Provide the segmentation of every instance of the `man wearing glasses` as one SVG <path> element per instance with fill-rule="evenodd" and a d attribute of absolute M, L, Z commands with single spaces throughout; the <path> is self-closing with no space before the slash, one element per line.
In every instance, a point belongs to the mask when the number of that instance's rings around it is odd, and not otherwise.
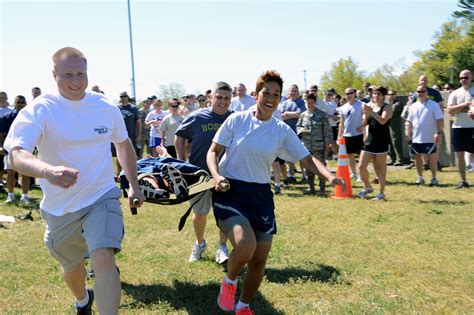
<path fill-rule="evenodd" d="M 452 141 L 458 163 L 458 169 L 461 179 L 460 183 L 455 187 L 459 189 L 464 187 L 468 189 L 469 185 L 466 179 L 466 169 L 465 152 L 474 153 L 474 120 L 470 118 L 468 112 L 473 110 L 474 102 L 474 87 L 472 84 L 472 73 L 468 70 L 462 70 L 459 76 L 461 87 L 452 92 L 449 96 L 448 101 L 448 113 L 455 116 L 455 120 L 452 126 Z"/>
<path fill-rule="evenodd" d="M 14 109 L 6 114 L 0 118 L 0 130 L 1 138 L 4 140 L 14 120 L 18 114 L 26 105 L 26 99 L 23 95 L 19 95 L 15 98 L 14 105 Z M 15 171 L 8 164 L 8 158 L 5 154 L 5 162 L 4 164 L 7 171 L 7 189 L 8 193 L 7 198 L 5 202 L 7 204 L 11 204 L 16 202 L 16 198 L 14 193 L 15 181 Z M 32 205 L 29 198 L 28 193 L 30 182 L 30 177 L 22 175 L 21 185 L 22 191 L 22 197 L 21 195 L 20 203 L 26 206 Z"/>
<path fill-rule="evenodd" d="M 338 138 L 343 137 L 345 138 L 351 173 L 351 179 L 355 179 L 358 181 L 362 181 L 358 175 L 357 176 L 355 155 L 360 153 L 363 146 L 363 128 L 362 124 L 363 120 L 363 108 L 364 104 L 359 100 L 356 99 L 356 90 L 352 88 L 347 88 L 345 91 L 347 102 L 339 108 L 340 118 L 339 131 Z"/>
<path fill-rule="evenodd" d="M 179 114 L 183 116 L 187 116 L 194 111 L 198 109 L 198 108 L 195 104 L 191 102 L 191 96 L 189 95 L 183 95 L 181 99 L 181 108 Z"/>
<path fill-rule="evenodd" d="M 406 123 L 406 133 L 407 141 L 411 146 L 411 151 L 415 158 L 415 165 L 419 176 L 415 183 L 422 186 L 425 182 L 422 174 L 423 170 L 423 161 L 422 156 L 427 154 L 430 169 L 432 174 L 432 178 L 429 185 L 431 187 L 439 185 L 436 177 L 437 169 L 437 162 L 436 145 L 440 143 L 442 132 L 444 115 L 438 103 L 428 98 L 427 87 L 421 83 L 416 89 L 417 101 L 410 106 L 408 110 L 408 115 Z"/>

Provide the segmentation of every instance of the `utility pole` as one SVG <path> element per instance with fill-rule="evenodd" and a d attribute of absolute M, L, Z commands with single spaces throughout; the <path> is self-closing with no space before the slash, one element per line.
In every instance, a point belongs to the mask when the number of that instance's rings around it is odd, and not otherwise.
<path fill-rule="evenodd" d="M 305 70 L 303 70 L 304 76 L 304 90 L 307 90 L 307 77 L 306 75 L 307 71 Z"/>
<path fill-rule="evenodd" d="M 128 12 L 129 32 L 130 47 L 131 55 L 131 60 L 132 76 L 131 83 L 132 93 L 132 97 L 136 99 L 135 71 L 134 66 L 134 60 L 133 47 L 132 30 L 131 13 L 130 4 L 130 0 L 127 0 L 128 6 Z"/>

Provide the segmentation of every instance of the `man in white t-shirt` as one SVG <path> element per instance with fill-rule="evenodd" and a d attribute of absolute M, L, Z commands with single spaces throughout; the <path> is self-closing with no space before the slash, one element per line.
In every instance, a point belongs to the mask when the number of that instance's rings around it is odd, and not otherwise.
<path fill-rule="evenodd" d="M 469 110 L 474 108 L 474 85 L 472 85 L 472 73 L 468 70 L 462 70 L 459 75 L 459 79 L 462 86 L 451 93 L 448 99 L 448 111 L 451 115 L 455 115 L 455 120 L 452 126 L 452 141 L 458 163 L 458 168 L 461 179 L 461 181 L 456 188 L 459 189 L 464 187 L 468 188 L 469 184 L 466 179 L 466 169 L 465 152 L 474 153 L 474 120 L 469 117 Z"/>
<path fill-rule="evenodd" d="M 363 145 L 363 109 L 364 103 L 356 99 L 356 90 L 352 88 L 347 88 L 345 91 L 347 102 L 343 106 L 339 107 L 340 118 L 338 134 L 338 138 L 343 137 L 345 138 L 347 152 L 349 159 L 349 164 L 351 172 L 351 179 L 355 179 L 358 181 L 362 181 L 358 175 L 357 176 L 355 155 L 361 152 Z"/>
<path fill-rule="evenodd" d="M 410 106 L 408 110 L 408 115 L 406 123 L 406 132 L 407 142 L 411 144 L 411 151 L 415 158 L 415 165 L 419 176 L 415 183 L 421 185 L 425 183 L 422 175 L 423 169 L 423 155 L 427 155 L 430 168 L 432 174 L 432 178 L 430 182 L 430 187 L 437 186 L 438 182 L 436 177 L 437 169 L 437 164 L 436 145 L 440 143 L 442 132 L 444 115 L 438 103 L 429 99 L 426 86 L 420 83 L 416 88 L 417 101 Z"/>
<path fill-rule="evenodd" d="M 84 257 L 88 252 L 95 274 L 95 294 L 99 312 L 103 314 L 117 314 L 120 302 L 121 285 L 114 254 L 120 250 L 124 229 L 119 200 L 121 194 L 114 181 L 114 173 L 110 145 L 111 141 L 116 146 L 118 159 L 130 184 L 129 201 L 131 206 L 140 206 L 145 199 L 138 186 L 136 168 L 136 156 L 119 109 L 101 94 L 86 91 L 88 82 L 87 73 L 87 61 L 83 53 L 73 47 L 59 49 L 53 56 L 53 75 L 58 87 L 58 94 L 38 97 L 20 112 L 14 121 L 5 142 L 5 148 L 8 153 L 10 165 L 21 174 L 38 177 L 44 194 L 40 207 L 42 216 L 47 223 L 44 240 L 52 256 L 62 265 L 64 280 L 76 299 L 76 310 L 78 314 L 90 314 L 94 297 L 94 290 L 86 288 L 85 277 Z M 38 149 L 38 157 L 32 155 L 35 145 Z"/>
<path fill-rule="evenodd" d="M 232 98 L 231 102 L 230 109 L 236 112 L 243 111 L 250 109 L 250 107 L 256 103 L 255 99 L 249 95 L 247 95 L 247 90 L 244 84 L 240 83 L 237 87 L 236 91 L 237 95 L 236 96 Z"/>

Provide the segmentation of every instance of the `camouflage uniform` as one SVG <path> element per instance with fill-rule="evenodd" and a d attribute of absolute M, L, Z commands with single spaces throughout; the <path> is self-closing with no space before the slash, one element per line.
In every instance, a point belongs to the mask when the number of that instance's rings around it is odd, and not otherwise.
<path fill-rule="evenodd" d="M 139 110 L 139 117 L 141 121 L 142 127 L 142 140 L 140 144 L 139 143 L 140 149 L 140 153 L 139 157 L 141 158 L 143 155 L 145 151 L 145 146 L 147 149 L 147 153 L 150 154 L 149 144 L 150 134 L 150 126 L 145 124 L 145 119 L 148 113 L 149 112 L 145 111 L 142 107 Z"/>
<path fill-rule="evenodd" d="M 333 137 L 332 129 L 327 116 L 324 112 L 319 109 L 315 109 L 314 113 L 307 110 L 301 114 L 297 123 L 297 133 L 301 138 L 303 143 L 310 153 L 325 165 L 326 163 L 326 145 L 332 143 Z M 315 174 L 307 171 L 307 175 L 309 187 L 308 193 L 314 194 L 314 180 Z M 320 192 L 325 193 L 325 180 L 320 178 Z"/>

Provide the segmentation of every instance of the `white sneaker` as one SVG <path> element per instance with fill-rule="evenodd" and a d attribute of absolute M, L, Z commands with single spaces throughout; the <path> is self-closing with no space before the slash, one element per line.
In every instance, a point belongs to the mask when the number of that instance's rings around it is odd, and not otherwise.
<path fill-rule="evenodd" d="M 425 180 L 421 177 L 419 177 L 415 182 L 415 184 L 419 185 L 423 185 L 425 184 Z"/>
<path fill-rule="evenodd" d="M 371 200 L 376 201 L 381 201 L 385 200 L 385 195 L 383 193 L 379 193 Z"/>
<path fill-rule="evenodd" d="M 356 182 L 358 183 L 362 183 L 362 181 L 361 176 L 357 176 Z"/>
<path fill-rule="evenodd" d="M 8 195 L 6 200 L 5 203 L 7 204 L 11 204 L 16 202 L 16 199 L 14 195 L 12 196 L 13 195 Z"/>
<path fill-rule="evenodd" d="M 229 258 L 229 254 L 228 250 L 226 246 L 220 246 L 216 252 L 215 259 L 215 261 L 219 264 L 224 264 Z"/>
<path fill-rule="evenodd" d="M 200 245 L 195 243 L 193 247 L 193 249 L 188 261 L 190 262 L 194 262 L 200 260 L 201 258 L 202 253 L 206 250 L 207 246 L 205 240 L 203 245 Z"/>
<path fill-rule="evenodd" d="M 20 203 L 25 206 L 30 206 L 31 204 L 31 199 L 30 201 L 29 197 L 25 196 L 22 196 L 20 200 Z"/>
<path fill-rule="evenodd" d="M 358 198 L 364 199 L 368 196 L 367 195 L 373 192 L 373 188 L 371 187 L 366 187 L 368 188 L 363 188 L 359 193 L 357 196 L 358 196 Z"/>

